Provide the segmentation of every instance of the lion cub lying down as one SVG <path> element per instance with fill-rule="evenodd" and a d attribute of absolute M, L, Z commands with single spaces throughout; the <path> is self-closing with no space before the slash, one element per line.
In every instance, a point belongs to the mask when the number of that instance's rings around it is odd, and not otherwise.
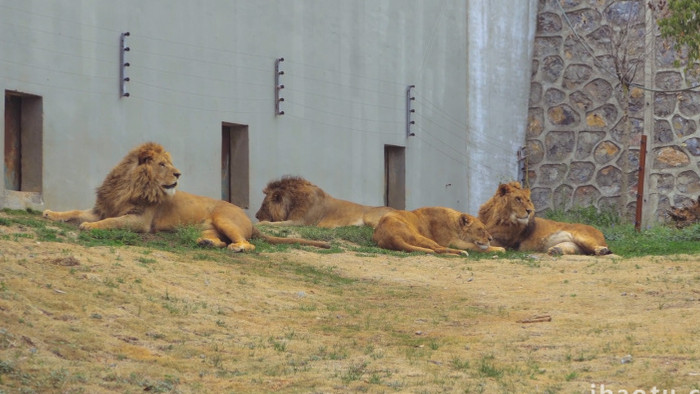
<path fill-rule="evenodd" d="M 487 252 L 505 252 L 505 248 L 489 246 L 492 238 L 481 221 L 475 217 L 449 208 L 439 207 L 425 207 L 410 211 L 398 210 L 387 213 L 382 217 L 374 231 L 373 239 L 381 248 L 410 252 L 439 253 L 468 255 L 467 250 Z"/>
<path fill-rule="evenodd" d="M 173 166 L 170 155 L 161 145 L 150 142 L 141 145 L 130 151 L 117 166 L 113 168 L 97 191 L 96 202 L 93 209 L 61 212 L 44 211 L 43 216 L 51 220 L 79 222 L 81 230 L 94 229 L 126 229 L 137 232 L 172 231 L 181 226 L 196 225 L 202 228 L 201 237 L 197 240 L 198 244 L 219 247 L 225 247 L 228 243 L 228 249 L 238 252 L 254 250 L 255 246 L 247 241 L 253 237 L 259 237 L 271 243 L 296 243 L 325 248 L 331 247 L 328 243 L 295 238 L 284 238 L 267 236 L 258 231 L 242 209 L 228 202 L 175 190 L 181 173 Z"/>

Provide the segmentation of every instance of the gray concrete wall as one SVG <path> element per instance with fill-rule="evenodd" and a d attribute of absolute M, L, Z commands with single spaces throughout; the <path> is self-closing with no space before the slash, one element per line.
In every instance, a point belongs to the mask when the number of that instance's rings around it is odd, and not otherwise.
<path fill-rule="evenodd" d="M 488 76 L 489 62 L 502 63 L 497 54 L 527 49 L 527 27 L 504 31 L 488 26 L 488 34 L 472 36 L 480 23 L 509 27 L 528 13 L 501 13 L 503 7 L 482 6 L 465 1 L 386 0 L 382 1 L 307 0 L 303 1 L 211 0 L 204 3 L 172 0 L 63 2 L 0 0 L 0 90 L 41 95 L 43 107 L 43 187 L 39 198 L 28 199 L 1 188 L 0 206 L 67 209 L 92 207 L 95 189 L 109 171 L 132 146 L 153 139 L 169 149 L 183 175 L 180 189 L 217 198 L 221 197 L 221 122 L 248 125 L 250 146 L 250 216 L 259 208 L 266 182 L 286 174 L 302 175 L 335 196 L 366 204 L 384 204 L 384 144 L 406 147 L 406 209 L 436 204 L 474 212 L 496 184 L 489 184 L 484 194 L 469 186 L 482 158 L 489 159 L 490 180 L 515 176 L 514 151 L 522 140 L 512 86 L 505 91 L 493 88 L 508 71 L 502 70 L 487 84 L 478 87 L 479 75 L 472 75 L 480 51 L 496 51 L 478 63 Z M 119 35 L 129 31 L 127 55 L 130 97 L 119 98 Z M 284 111 L 282 117 L 274 114 L 273 60 L 282 56 Z M 405 89 L 415 84 L 415 137 L 405 137 Z M 509 69 L 527 70 L 531 62 L 518 55 Z M 474 97 L 479 97 L 479 105 L 466 115 Z M 482 35 L 490 40 L 486 48 L 479 49 Z M 497 118 L 513 129 L 487 122 Z M 501 141 L 507 144 L 494 155 L 483 152 L 501 148 Z M 499 130 L 496 143 L 490 138 L 494 128 Z M 510 10 L 530 7 L 507 5 Z M 509 34 L 505 44 L 499 36 Z"/>
<path fill-rule="evenodd" d="M 537 0 L 524 1 L 491 0 L 469 2 L 468 57 L 468 121 L 469 125 L 467 147 L 468 188 L 470 197 L 468 211 L 477 212 L 480 205 L 493 195 L 499 183 L 515 180 L 519 178 L 518 150 L 523 146 L 526 124 L 531 63 L 537 12 Z"/>

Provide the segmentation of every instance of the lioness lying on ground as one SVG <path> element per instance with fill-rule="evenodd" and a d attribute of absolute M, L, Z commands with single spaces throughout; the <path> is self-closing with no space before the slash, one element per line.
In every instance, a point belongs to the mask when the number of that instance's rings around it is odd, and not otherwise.
<path fill-rule="evenodd" d="M 262 224 L 315 226 L 329 228 L 344 226 L 356 226 L 367 225 L 375 227 L 382 215 L 394 209 L 389 207 L 371 207 L 344 200 L 334 198 L 312 183 L 300 177 L 284 177 L 268 184 L 263 191 L 265 197 L 260 208 L 255 216 Z"/>
<path fill-rule="evenodd" d="M 495 195 L 480 207 L 479 217 L 493 237 L 495 245 L 522 251 L 545 252 L 551 255 L 574 254 L 605 255 L 611 253 L 608 247 L 602 232 L 589 225 L 577 223 L 566 223 L 535 217 L 535 209 L 530 197 L 530 190 L 522 188 L 518 181 L 499 185 Z"/>
<path fill-rule="evenodd" d="M 491 237 L 481 221 L 470 215 L 449 208 L 439 207 L 424 207 L 412 211 L 398 210 L 387 213 L 382 217 L 374 231 L 373 239 L 381 248 L 410 252 L 440 253 L 468 255 L 467 250 L 487 252 L 505 252 L 504 248 L 490 246 Z"/>
<path fill-rule="evenodd" d="M 229 241 L 228 249 L 238 252 L 254 250 L 254 246 L 247 241 L 253 237 L 259 237 L 271 243 L 296 243 L 325 248 L 331 247 L 328 243 L 295 238 L 284 238 L 267 236 L 258 231 L 242 209 L 228 202 L 175 190 L 181 173 L 173 166 L 170 154 L 159 144 L 150 142 L 141 145 L 130 151 L 117 166 L 113 168 L 97 191 L 96 202 L 93 209 L 61 212 L 44 211 L 43 216 L 48 219 L 60 221 L 72 221 L 80 223 L 80 229 L 126 229 L 137 232 L 171 231 L 181 226 L 196 225 L 202 228 L 201 237 L 197 240 L 198 244 L 225 247 Z"/>

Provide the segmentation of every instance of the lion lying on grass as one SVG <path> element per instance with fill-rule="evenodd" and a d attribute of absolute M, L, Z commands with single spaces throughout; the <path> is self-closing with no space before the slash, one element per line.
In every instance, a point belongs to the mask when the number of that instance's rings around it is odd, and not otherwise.
<path fill-rule="evenodd" d="M 398 210 L 387 213 L 381 218 L 374 231 L 373 239 L 381 248 L 410 252 L 440 253 L 468 255 L 467 250 L 487 252 L 505 252 L 505 248 L 489 246 L 492 238 L 481 221 L 475 217 L 449 208 L 437 207 L 425 207 L 410 211 Z"/>
<path fill-rule="evenodd" d="M 228 243 L 228 249 L 238 252 L 254 250 L 255 246 L 247 241 L 253 237 L 259 237 L 271 243 L 296 243 L 325 248 L 330 247 L 327 243 L 294 238 L 283 238 L 267 236 L 258 231 L 242 209 L 228 202 L 175 190 L 181 173 L 173 166 L 170 155 L 161 145 L 150 142 L 141 145 L 129 152 L 117 166 L 113 168 L 97 191 L 96 202 L 93 209 L 61 212 L 44 211 L 43 216 L 51 220 L 79 222 L 81 230 L 98 229 L 126 229 L 137 232 L 171 231 L 181 226 L 196 225 L 202 228 L 201 237 L 197 240 L 198 244 L 219 247 L 225 247 Z"/>
<path fill-rule="evenodd" d="M 381 217 L 387 212 L 394 210 L 389 207 L 371 207 L 344 200 L 334 198 L 312 183 L 300 177 L 284 177 L 268 184 L 263 191 L 265 197 L 261 206 L 255 216 L 262 224 L 315 226 L 329 228 L 345 226 L 355 226 L 368 225 L 375 228 Z"/>
<path fill-rule="evenodd" d="M 530 197 L 530 190 L 522 188 L 518 181 L 499 185 L 495 195 L 480 207 L 479 217 L 493 237 L 496 245 L 521 251 L 545 252 L 551 255 L 574 254 L 603 255 L 611 253 L 601 231 L 589 225 L 577 223 L 568 223 L 558 222 L 534 216 L 535 210 Z"/>

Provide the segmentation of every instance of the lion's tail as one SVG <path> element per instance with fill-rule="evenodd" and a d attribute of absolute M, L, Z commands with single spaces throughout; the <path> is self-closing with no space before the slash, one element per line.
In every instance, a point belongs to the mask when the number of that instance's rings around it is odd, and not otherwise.
<path fill-rule="evenodd" d="M 300 238 L 295 238 L 277 237 L 264 234 L 254 227 L 253 233 L 253 237 L 260 238 L 270 243 L 275 244 L 297 244 L 317 247 L 320 248 L 328 249 L 332 246 L 328 242 L 311 240 Z"/>

